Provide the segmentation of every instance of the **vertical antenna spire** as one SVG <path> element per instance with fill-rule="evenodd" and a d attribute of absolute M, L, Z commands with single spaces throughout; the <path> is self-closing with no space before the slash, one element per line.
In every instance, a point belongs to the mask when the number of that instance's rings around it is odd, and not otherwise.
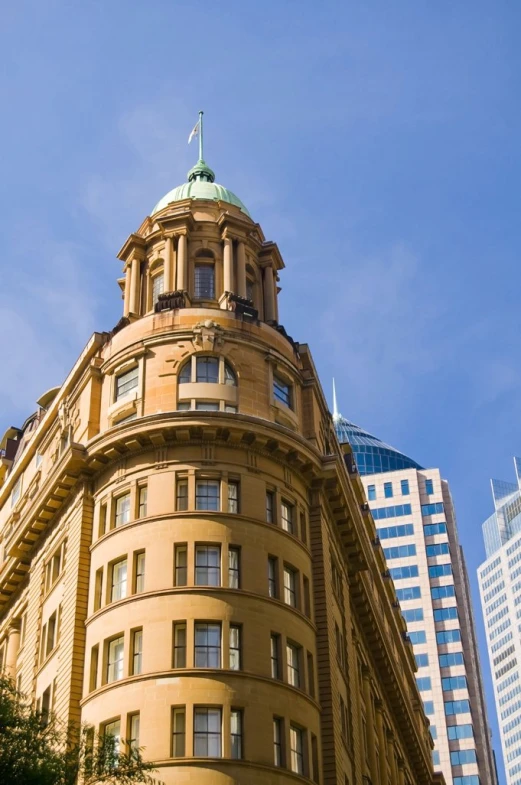
<path fill-rule="evenodd" d="M 199 135 L 198 133 L 199 139 L 199 160 L 204 162 L 203 153 L 203 116 L 204 112 L 201 110 L 199 113 Z"/>
<path fill-rule="evenodd" d="M 340 416 L 338 409 L 336 391 L 335 381 L 333 377 L 333 420 L 338 420 Z"/>

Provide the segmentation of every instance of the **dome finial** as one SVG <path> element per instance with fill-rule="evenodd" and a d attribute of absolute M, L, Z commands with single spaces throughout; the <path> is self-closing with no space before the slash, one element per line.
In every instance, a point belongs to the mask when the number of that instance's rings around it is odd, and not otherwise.
<path fill-rule="evenodd" d="M 333 421 L 336 422 L 340 419 L 340 414 L 338 410 L 335 382 L 334 378 L 333 377 Z"/>
<path fill-rule="evenodd" d="M 188 142 L 189 145 L 195 136 L 198 136 L 199 142 L 199 158 L 196 164 L 188 173 L 188 181 L 191 182 L 198 180 L 209 182 L 214 182 L 215 178 L 215 174 L 205 163 L 203 155 L 203 113 L 202 109 L 199 113 L 199 119 L 189 135 Z"/>

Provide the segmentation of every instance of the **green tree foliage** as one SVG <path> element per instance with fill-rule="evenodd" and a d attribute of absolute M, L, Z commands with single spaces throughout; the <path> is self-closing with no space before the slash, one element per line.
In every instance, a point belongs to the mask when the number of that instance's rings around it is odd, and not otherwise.
<path fill-rule="evenodd" d="M 144 761 L 139 750 L 124 745 L 124 753 L 116 748 L 114 737 L 96 735 L 93 728 L 73 726 L 66 727 L 53 715 L 45 716 L 35 710 L 15 688 L 13 682 L 0 676 L 0 783 L 12 785 L 133 785 L 140 782 L 149 785 L 157 782 L 150 774 L 154 769 L 153 765 Z"/>

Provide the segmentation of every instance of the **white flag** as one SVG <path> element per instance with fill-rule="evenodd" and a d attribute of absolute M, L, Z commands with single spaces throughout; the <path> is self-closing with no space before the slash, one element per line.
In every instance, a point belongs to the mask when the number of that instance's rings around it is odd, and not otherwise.
<path fill-rule="evenodd" d="M 198 121 L 192 130 L 188 138 L 188 144 L 190 144 L 193 138 L 197 136 L 199 132 L 200 121 Z"/>

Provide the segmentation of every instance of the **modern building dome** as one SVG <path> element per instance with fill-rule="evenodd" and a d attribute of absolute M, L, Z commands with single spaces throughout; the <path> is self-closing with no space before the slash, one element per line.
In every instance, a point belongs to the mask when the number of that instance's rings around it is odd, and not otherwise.
<path fill-rule="evenodd" d="M 153 209 L 151 215 L 156 214 L 170 204 L 186 199 L 196 199 L 220 201 L 229 203 L 237 207 L 247 216 L 251 217 L 243 202 L 231 191 L 222 185 L 215 182 L 215 174 L 201 157 L 194 167 L 188 172 L 187 181 L 171 190 L 159 201 Z"/>
<path fill-rule="evenodd" d="M 337 410 L 336 394 L 334 391 L 334 407 L 333 420 L 337 437 L 340 443 L 348 443 L 352 448 L 358 470 L 361 475 L 373 474 L 411 468 L 419 470 L 424 468 L 407 456 L 343 417 Z"/>

